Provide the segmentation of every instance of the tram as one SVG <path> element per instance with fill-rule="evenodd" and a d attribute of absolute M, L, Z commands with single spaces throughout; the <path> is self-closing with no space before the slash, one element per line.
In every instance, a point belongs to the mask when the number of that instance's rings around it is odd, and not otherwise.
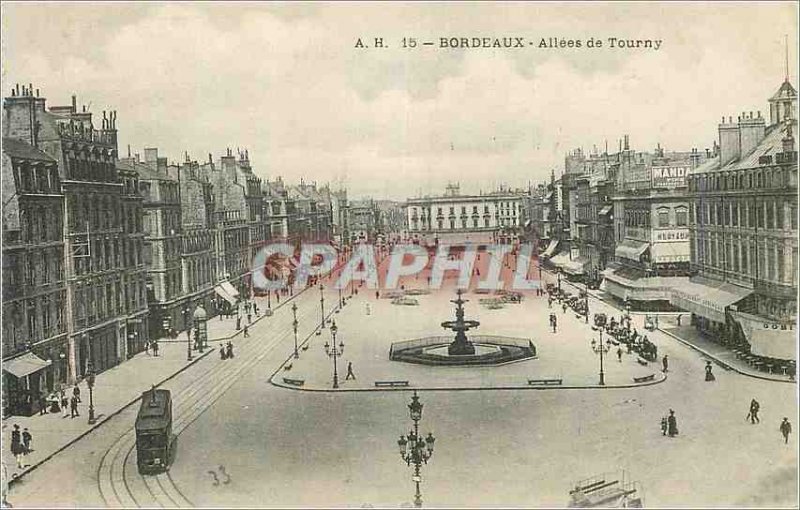
<path fill-rule="evenodd" d="M 153 474 L 167 470 L 174 455 L 175 438 L 172 433 L 172 403 L 170 390 L 152 388 L 142 394 L 141 403 L 135 424 L 137 459 L 137 466 L 140 474 Z"/>

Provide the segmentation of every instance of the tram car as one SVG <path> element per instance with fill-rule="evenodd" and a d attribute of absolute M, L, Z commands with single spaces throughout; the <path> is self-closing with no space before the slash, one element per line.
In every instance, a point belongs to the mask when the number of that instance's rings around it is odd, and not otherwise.
<path fill-rule="evenodd" d="M 164 389 L 153 388 L 143 393 L 139 410 L 135 423 L 137 468 L 140 474 L 154 474 L 166 471 L 174 457 L 174 450 L 176 443 L 175 437 L 172 433 L 172 408 L 171 391 Z"/>

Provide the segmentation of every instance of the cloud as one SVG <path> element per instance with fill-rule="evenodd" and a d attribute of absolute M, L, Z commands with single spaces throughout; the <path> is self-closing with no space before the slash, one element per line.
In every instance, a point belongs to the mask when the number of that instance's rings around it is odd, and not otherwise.
<path fill-rule="evenodd" d="M 10 4 L 3 16 L 3 83 L 34 82 L 53 104 L 67 104 L 72 93 L 94 110 L 117 109 L 122 147 L 156 146 L 177 161 L 185 150 L 198 160 L 232 147 L 247 147 L 259 175 L 294 180 L 345 181 L 354 195 L 375 194 L 397 198 L 441 190 L 447 181 L 460 180 L 464 191 L 478 192 L 502 182 L 518 185 L 548 179 L 552 168 L 562 168 L 564 154 L 573 147 L 609 144 L 613 150 L 622 134 L 629 134 L 636 149 L 649 150 L 657 144 L 676 149 L 711 146 L 719 116 L 766 108 L 766 101 L 783 79 L 783 34 L 798 40 L 794 8 L 787 4 L 550 4 L 544 3 L 464 4 L 364 3 L 302 4 L 216 3 L 98 4 Z M 451 36 L 523 36 L 534 42 L 545 36 L 577 39 L 619 37 L 663 39 L 661 50 L 544 50 L 446 50 L 435 47 L 402 48 L 403 37 L 434 41 Z M 381 36 L 389 48 L 356 49 L 353 44 L 360 37 L 370 41 Z"/>

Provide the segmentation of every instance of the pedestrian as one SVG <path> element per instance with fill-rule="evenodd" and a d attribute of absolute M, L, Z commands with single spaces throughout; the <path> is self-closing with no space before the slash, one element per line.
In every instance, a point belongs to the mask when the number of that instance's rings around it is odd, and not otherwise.
<path fill-rule="evenodd" d="M 666 373 L 668 370 L 668 356 L 666 355 L 664 355 L 662 359 L 662 372 Z"/>
<path fill-rule="evenodd" d="M 75 383 L 73 390 L 73 397 L 75 397 L 79 403 L 80 401 L 81 403 L 80 393 L 80 389 L 77 383 Z"/>
<path fill-rule="evenodd" d="M 159 345 L 156 339 L 152 341 L 153 356 L 158 357 Z"/>
<path fill-rule="evenodd" d="M 149 341 L 145 341 L 144 343 L 145 351 L 148 356 L 150 355 L 150 345 Z"/>
<path fill-rule="evenodd" d="M 243 329 L 243 337 L 248 338 L 249 336 L 249 334 L 248 325 L 245 325 Z"/>
<path fill-rule="evenodd" d="M 69 401 L 63 388 L 62 387 L 60 394 L 60 401 L 62 414 L 62 418 L 66 418 L 67 416 L 68 411 Z"/>
<path fill-rule="evenodd" d="M 354 374 L 353 369 L 352 362 L 348 362 L 346 378 L 346 380 L 348 380 L 352 378 L 354 380 L 357 378 Z"/>
<path fill-rule="evenodd" d="M 79 400 L 74 394 L 73 396 L 70 400 L 70 417 L 73 418 L 80 415 L 78 411 L 78 404 Z"/>
<path fill-rule="evenodd" d="M 241 316 L 237 316 L 236 323 L 236 330 L 240 330 L 241 328 Z"/>
<path fill-rule="evenodd" d="M 663 416 L 661 419 L 661 425 L 662 435 L 666 437 L 668 430 L 668 420 L 667 416 Z"/>
<path fill-rule="evenodd" d="M 225 348 L 225 346 L 221 344 L 219 352 L 220 352 L 220 357 L 223 361 L 224 360 L 227 358 Z"/>
<path fill-rule="evenodd" d="M 253 307 L 254 307 L 254 311 L 256 316 L 259 316 L 259 309 L 257 305 L 258 304 L 254 302 Z"/>
<path fill-rule="evenodd" d="M 565 315 L 567 308 L 567 304 L 566 302 L 562 304 L 562 313 L 564 313 Z"/>
<path fill-rule="evenodd" d="M 375 296 L 376 300 L 378 300 L 380 296 L 380 292 L 377 290 L 376 289 Z"/>
<path fill-rule="evenodd" d="M 622 358 L 623 352 L 621 347 L 618 347 L 617 352 L 618 360 L 621 364 L 622 361 Z"/>
<path fill-rule="evenodd" d="M 681 320 L 682 316 L 680 313 L 677 317 L 677 326 L 681 327 Z"/>
<path fill-rule="evenodd" d="M 705 381 L 715 381 L 715 377 L 712 372 L 712 365 L 710 361 L 706 361 L 705 372 Z"/>
<path fill-rule="evenodd" d="M 28 429 L 29 428 L 24 428 L 21 436 L 24 448 L 24 455 L 28 455 L 32 451 L 31 447 L 32 441 L 32 436 Z"/>
<path fill-rule="evenodd" d="M 39 415 L 43 415 L 47 414 L 47 396 L 45 392 L 41 392 L 39 398 Z"/>
<path fill-rule="evenodd" d="M 233 347 L 232 342 L 228 341 L 227 343 L 226 354 L 226 358 L 228 359 L 232 359 L 234 358 Z"/>
<path fill-rule="evenodd" d="M 670 409 L 669 411 L 668 424 L 668 433 L 669 437 L 673 437 L 678 435 L 677 421 L 675 415 L 674 410 Z"/>
<path fill-rule="evenodd" d="M 787 444 L 789 435 L 791 432 L 791 425 L 787 417 L 784 417 L 782 422 L 780 425 L 779 429 L 785 440 L 785 444 Z"/>
<path fill-rule="evenodd" d="M 760 418 L 758 417 L 758 413 L 760 409 L 760 405 L 758 401 L 752 398 L 749 411 L 747 417 L 751 420 L 751 424 L 760 423 Z"/>
<path fill-rule="evenodd" d="M 552 303 L 553 301 L 552 296 L 548 296 L 548 308 L 552 308 Z"/>
<path fill-rule="evenodd" d="M 19 429 L 19 425 L 14 424 L 13 429 L 11 436 L 11 444 L 10 446 L 12 454 L 17 461 L 18 468 L 24 468 L 23 461 L 24 453 L 24 449 L 21 438 L 21 434 Z"/>

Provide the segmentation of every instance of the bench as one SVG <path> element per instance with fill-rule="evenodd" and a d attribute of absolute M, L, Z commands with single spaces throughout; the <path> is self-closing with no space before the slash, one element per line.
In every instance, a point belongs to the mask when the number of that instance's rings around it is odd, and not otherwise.
<path fill-rule="evenodd" d="M 294 386 L 298 386 L 299 387 L 304 385 L 304 380 L 302 379 L 295 379 L 284 377 L 283 380 L 284 383 L 287 384 Z"/>
<path fill-rule="evenodd" d="M 528 379 L 528 385 L 543 385 L 547 386 L 554 385 L 562 385 L 562 378 L 543 378 L 539 379 Z"/>
<path fill-rule="evenodd" d="M 655 380 L 654 379 L 655 374 L 650 374 L 650 375 L 638 377 L 633 377 L 633 381 L 636 383 L 640 383 L 647 382 Z"/>
<path fill-rule="evenodd" d="M 637 361 L 640 365 L 647 366 L 648 366 L 648 361 L 638 356 Z"/>
<path fill-rule="evenodd" d="M 409 381 L 405 380 L 401 381 L 397 381 L 375 381 L 374 383 L 375 387 L 409 387 Z"/>

